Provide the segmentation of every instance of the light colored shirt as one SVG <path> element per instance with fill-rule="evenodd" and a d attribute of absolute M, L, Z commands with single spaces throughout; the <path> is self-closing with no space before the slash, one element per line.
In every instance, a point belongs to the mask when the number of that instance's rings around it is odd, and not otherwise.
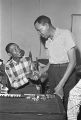
<path fill-rule="evenodd" d="M 52 40 L 49 38 L 48 39 L 46 42 L 45 46 L 47 49 L 47 51 L 49 59 L 49 63 L 52 64 L 57 64 L 68 63 L 69 61 L 67 52 L 72 48 L 76 46 L 75 45 L 72 34 L 71 33 L 69 30 L 65 30 L 57 28 L 56 29 L 56 30 L 54 34 L 54 36 Z"/>

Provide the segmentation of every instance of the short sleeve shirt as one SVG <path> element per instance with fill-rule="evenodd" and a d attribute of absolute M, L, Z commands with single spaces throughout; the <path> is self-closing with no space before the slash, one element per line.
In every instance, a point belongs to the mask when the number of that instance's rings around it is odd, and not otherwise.
<path fill-rule="evenodd" d="M 65 30 L 57 28 L 56 29 L 56 30 L 54 34 L 54 36 L 52 40 L 49 38 L 48 39 L 46 42 L 45 46 L 47 49 L 47 51 L 49 59 L 50 64 L 60 64 L 69 62 L 68 56 L 67 52 L 72 48 L 75 47 L 75 43 L 71 32 L 69 30 L 63 29 Z"/>

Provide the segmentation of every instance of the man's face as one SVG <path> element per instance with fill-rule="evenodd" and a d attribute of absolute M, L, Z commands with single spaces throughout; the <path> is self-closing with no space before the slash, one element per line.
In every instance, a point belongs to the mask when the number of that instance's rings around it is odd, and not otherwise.
<path fill-rule="evenodd" d="M 14 44 L 10 46 L 10 52 L 11 56 L 16 58 L 20 58 L 24 55 L 24 51 L 20 49 L 18 45 L 16 44 Z"/>
<path fill-rule="evenodd" d="M 44 25 L 37 23 L 36 22 L 35 27 L 36 29 L 41 36 L 47 39 L 49 36 L 49 25 L 47 24 Z"/>

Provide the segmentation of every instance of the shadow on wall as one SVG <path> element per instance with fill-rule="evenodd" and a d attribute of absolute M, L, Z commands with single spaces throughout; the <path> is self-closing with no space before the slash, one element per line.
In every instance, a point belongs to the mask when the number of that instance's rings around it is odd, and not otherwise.
<path fill-rule="evenodd" d="M 76 50 L 76 61 L 77 65 L 76 63 L 77 67 L 79 65 L 81 65 L 81 54 L 78 48 Z"/>

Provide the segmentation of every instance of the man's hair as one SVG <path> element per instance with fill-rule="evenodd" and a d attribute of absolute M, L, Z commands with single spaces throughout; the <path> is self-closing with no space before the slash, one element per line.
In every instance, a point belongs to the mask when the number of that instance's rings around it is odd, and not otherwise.
<path fill-rule="evenodd" d="M 43 24 L 43 25 L 47 23 L 50 25 L 51 25 L 51 21 L 49 17 L 42 15 L 40 16 L 35 20 L 34 25 L 38 22 L 39 24 Z"/>
<path fill-rule="evenodd" d="M 10 53 L 10 46 L 16 44 L 14 43 L 11 43 L 7 44 L 7 45 L 5 49 L 7 53 Z"/>

